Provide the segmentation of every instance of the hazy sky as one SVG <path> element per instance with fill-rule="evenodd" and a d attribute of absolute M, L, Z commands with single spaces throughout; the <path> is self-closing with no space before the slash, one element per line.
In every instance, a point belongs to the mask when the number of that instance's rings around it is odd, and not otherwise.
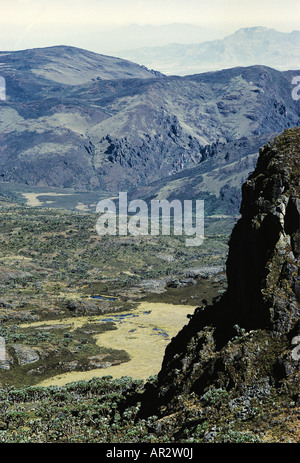
<path fill-rule="evenodd" d="M 299 29 L 300 9 L 300 0 L 144 0 L 0 0 L 0 50 L 12 50 L 61 44 L 86 47 L 93 51 L 100 51 L 101 43 L 95 43 L 95 36 L 96 32 L 102 33 L 112 27 L 119 27 L 134 24 L 144 25 L 149 24 L 157 26 L 172 23 L 189 23 L 199 25 L 215 31 L 216 36 L 223 36 L 240 28 L 260 25 L 286 32 Z M 117 34 L 110 40 L 116 44 Z M 109 38 L 107 37 L 105 47 L 109 47 Z"/>

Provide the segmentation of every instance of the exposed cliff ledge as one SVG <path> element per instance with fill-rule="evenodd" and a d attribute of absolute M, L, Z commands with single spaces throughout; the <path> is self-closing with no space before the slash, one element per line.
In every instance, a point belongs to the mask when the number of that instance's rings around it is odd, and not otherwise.
<path fill-rule="evenodd" d="M 288 130 L 261 149 L 256 169 L 243 186 L 242 215 L 231 235 L 227 265 L 228 290 L 221 299 L 210 306 L 198 307 L 189 322 L 168 345 L 160 372 L 156 383 L 147 387 L 143 403 L 143 414 L 156 412 L 160 417 L 176 411 L 183 396 L 193 393 L 199 397 L 210 386 L 239 391 L 262 384 L 277 388 L 290 388 L 295 395 L 299 389 L 299 361 L 300 357 L 299 316 L 300 287 L 299 283 L 300 245 L 300 127 Z"/>
<path fill-rule="evenodd" d="M 238 324 L 247 329 L 260 328 L 268 328 L 281 334 L 290 332 L 299 318 L 299 281 L 298 276 L 300 249 L 299 225 L 300 221 L 300 128 L 287 131 L 261 150 L 256 169 L 242 188 L 243 198 L 241 208 L 242 217 L 234 229 L 229 244 L 229 255 L 227 265 L 228 287 L 227 297 L 233 309 L 232 315 Z"/>

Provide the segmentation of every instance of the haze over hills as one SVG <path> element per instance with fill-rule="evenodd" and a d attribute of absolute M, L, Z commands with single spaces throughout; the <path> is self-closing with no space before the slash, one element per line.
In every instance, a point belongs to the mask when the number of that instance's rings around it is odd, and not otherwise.
<path fill-rule="evenodd" d="M 149 46 L 161 46 L 176 42 L 176 43 L 189 44 L 213 39 L 222 34 L 222 33 L 210 28 L 193 24 L 177 23 L 170 23 L 172 24 L 154 25 L 148 24 L 144 25 L 134 24 L 118 28 L 115 32 L 119 41 L 121 36 L 123 48 L 137 48 L 137 43 L 140 47 Z M 110 42 L 114 43 L 113 37 Z"/>
<path fill-rule="evenodd" d="M 264 65 L 280 70 L 298 69 L 300 59 L 300 31 L 294 31 L 290 33 L 285 33 L 259 26 L 255 27 L 243 28 L 228 36 L 223 39 L 201 41 L 201 43 L 187 44 L 177 42 L 161 46 L 122 50 L 118 52 L 119 56 L 158 70 L 168 75 L 185 75 L 241 66 Z"/>
<path fill-rule="evenodd" d="M 223 38 L 226 32 L 219 29 L 187 23 L 174 23 L 158 25 L 148 24 L 108 25 L 96 23 L 86 24 L 82 23 L 76 27 L 76 34 L 74 37 L 74 24 L 65 24 L 63 29 L 60 23 L 46 24 L 48 25 L 35 23 L 31 27 L 23 30 L 18 26 L 11 24 L 4 24 L 1 26 L 0 49 L 13 51 L 21 48 L 26 49 L 49 46 L 49 44 L 53 45 L 70 44 L 70 37 L 72 37 L 72 46 L 94 51 L 94 52 L 107 55 L 118 56 L 119 49 L 134 49 L 142 47 L 149 47 L 167 45 L 171 43 L 196 43 L 219 38 Z M 11 36 L 14 36 L 16 45 L 12 45 Z"/>
<path fill-rule="evenodd" d="M 80 190 L 128 191 L 136 188 L 148 197 L 143 187 L 163 179 L 174 180 L 174 174 L 181 175 L 179 195 L 187 191 L 197 197 L 208 193 L 214 200 L 222 196 L 237 205 L 240 185 L 253 167 L 259 147 L 277 133 L 299 124 L 299 103 L 292 99 L 292 78 L 296 72 L 280 72 L 265 66 L 240 67 L 216 72 L 184 77 L 167 77 L 130 62 L 71 47 L 59 47 L 0 53 L 1 74 L 6 79 L 7 99 L 0 104 L 0 177 L 3 182 L 15 182 L 35 186 L 73 188 Z M 173 196 L 179 183 L 165 183 L 163 187 L 165 197 Z M 196 189 L 189 188 L 193 177 L 204 180 Z M 153 188 L 151 195 L 163 194 Z M 180 174 L 189 169 L 187 177 Z"/>

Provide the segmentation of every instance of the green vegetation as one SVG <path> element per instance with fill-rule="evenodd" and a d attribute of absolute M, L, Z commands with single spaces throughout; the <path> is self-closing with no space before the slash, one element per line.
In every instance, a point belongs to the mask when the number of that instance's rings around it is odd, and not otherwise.
<path fill-rule="evenodd" d="M 109 375 L 101 378 L 95 378 L 86 382 L 82 381 L 71 383 L 63 387 L 54 386 L 48 387 L 26 387 L 22 388 L 4 387 L 0 390 L 0 443 L 138 443 L 142 442 L 161 443 L 177 442 L 184 443 L 252 443 L 288 441 L 281 436 L 288 434 L 290 443 L 294 441 L 295 435 L 291 427 L 291 421 L 287 422 L 287 413 L 294 419 L 296 427 L 296 413 L 295 404 L 288 402 L 286 398 L 272 393 L 262 400 L 257 398 L 236 399 L 233 393 L 229 394 L 225 391 L 212 389 L 199 398 L 192 396 L 182 399 L 181 413 L 160 419 L 153 415 L 145 419 L 140 416 L 140 401 L 144 383 L 128 377 L 113 380 Z M 245 413 L 245 408 L 252 411 L 251 419 Z M 147 381 L 155 381 L 155 376 Z"/>
<path fill-rule="evenodd" d="M 128 362 L 129 356 L 125 350 L 101 347 L 101 334 L 109 330 L 118 333 L 116 324 L 112 321 L 97 323 L 99 314 L 126 314 L 135 309 L 140 301 L 195 305 L 200 305 L 223 293 L 226 286 L 224 274 L 218 274 L 214 277 L 205 273 L 188 284 L 182 284 L 189 269 L 225 265 L 228 238 L 235 220 L 231 218 L 207 218 L 205 225 L 205 240 L 203 245 L 193 249 L 185 247 L 184 240 L 178 237 L 99 237 L 95 231 L 96 215 L 81 212 L 27 207 L 11 203 L 2 198 L 0 232 L 0 336 L 5 339 L 10 364 L 8 369 L 0 369 L 0 443 L 74 443 L 79 442 L 138 443 L 142 442 L 161 443 L 220 443 L 297 442 L 295 402 L 291 401 L 291 395 L 271 390 L 249 396 L 219 388 L 208 388 L 201 397 L 191 394 L 177 398 L 180 403 L 176 414 L 158 419 L 155 415 L 145 418 L 141 414 L 141 400 L 146 382 L 128 376 L 113 380 L 103 369 L 103 376 L 86 381 L 71 382 L 67 385 L 42 387 L 37 384 L 56 375 L 71 371 L 78 372 Z M 163 293 L 151 291 L 146 284 L 151 279 L 171 282 Z M 105 300 L 92 299 L 91 295 L 107 295 Z M 38 360 L 30 363 L 31 355 L 38 355 Z M 22 346 L 23 358 L 16 347 Z M 147 382 L 155 382 L 157 378 L 151 377 Z M 85 322 L 77 323 L 83 315 Z"/>
<path fill-rule="evenodd" d="M 123 237 L 99 236 L 95 228 L 97 215 L 80 211 L 32 207 L 10 202 L 4 195 L 0 198 L 0 335 L 5 339 L 9 361 L 6 369 L 0 369 L 0 383 L 17 387 L 38 384 L 44 380 L 68 371 L 85 371 L 110 364 L 116 364 L 129 361 L 129 355 L 123 350 L 103 347 L 96 341 L 104 330 L 117 330 L 113 323 L 96 323 L 95 316 L 110 313 L 128 313 L 135 309 L 140 301 L 162 302 L 195 306 L 202 303 L 202 299 L 210 300 L 224 290 L 225 277 L 212 279 L 205 275 L 184 286 L 178 283 L 185 278 L 186 269 L 213 266 L 225 266 L 228 238 L 235 218 L 207 218 L 205 225 L 205 240 L 202 246 L 190 248 L 185 246 L 184 237 L 168 236 L 151 237 L 127 236 Z M 80 316 L 87 316 L 86 327 L 74 328 L 63 325 L 66 318 L 76 318 Z M 168 280 L 172 282 L 163 293 L 150 289 L 146 283 L 150 280 L 161 282 L 163 287 Z M 34 326 L 35 322 L 52 321 L 60 321 L 60 326 Z M 25 359 L 19 359 L 18 346 L 26 350 Z M 108 296 L 104 300 L 94 299 L 95 294 Z"/>

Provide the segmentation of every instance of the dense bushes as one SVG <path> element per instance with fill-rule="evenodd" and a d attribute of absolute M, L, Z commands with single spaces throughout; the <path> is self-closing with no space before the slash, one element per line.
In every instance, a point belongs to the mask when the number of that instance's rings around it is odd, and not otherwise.
<path fill-rule="evenodd" d="M 156 416 L 144 417 L 140 415 L 142 395 L 144 390 L 144 383 L 128 377 L 117 379 L 107 376 L 86 381 L 81 381 L 62 386 L 16 388 L 11 386 L 0 388 L 0 443 L 148 443 L 250 443 L 278 441 L 278 433 L 284 441 L 296 439 L 290 426 L 285 430 L 287 416 L 296 418 L 297 408 L 283 396 L 271 391 L 264 401 L 253 399 L 256 406 L 255 416 L 245 418 L 237 415 L 237 409 L 242 410 L 246 404 L 234 402 L 234 393 L 221 389 L 210 388 L 200 397 L 193 395 L 181 398 L 181 411 L 171 416 L 160 419 Z M 155 377 L 151 377 L 148 381 L 155 382 Z"/>

